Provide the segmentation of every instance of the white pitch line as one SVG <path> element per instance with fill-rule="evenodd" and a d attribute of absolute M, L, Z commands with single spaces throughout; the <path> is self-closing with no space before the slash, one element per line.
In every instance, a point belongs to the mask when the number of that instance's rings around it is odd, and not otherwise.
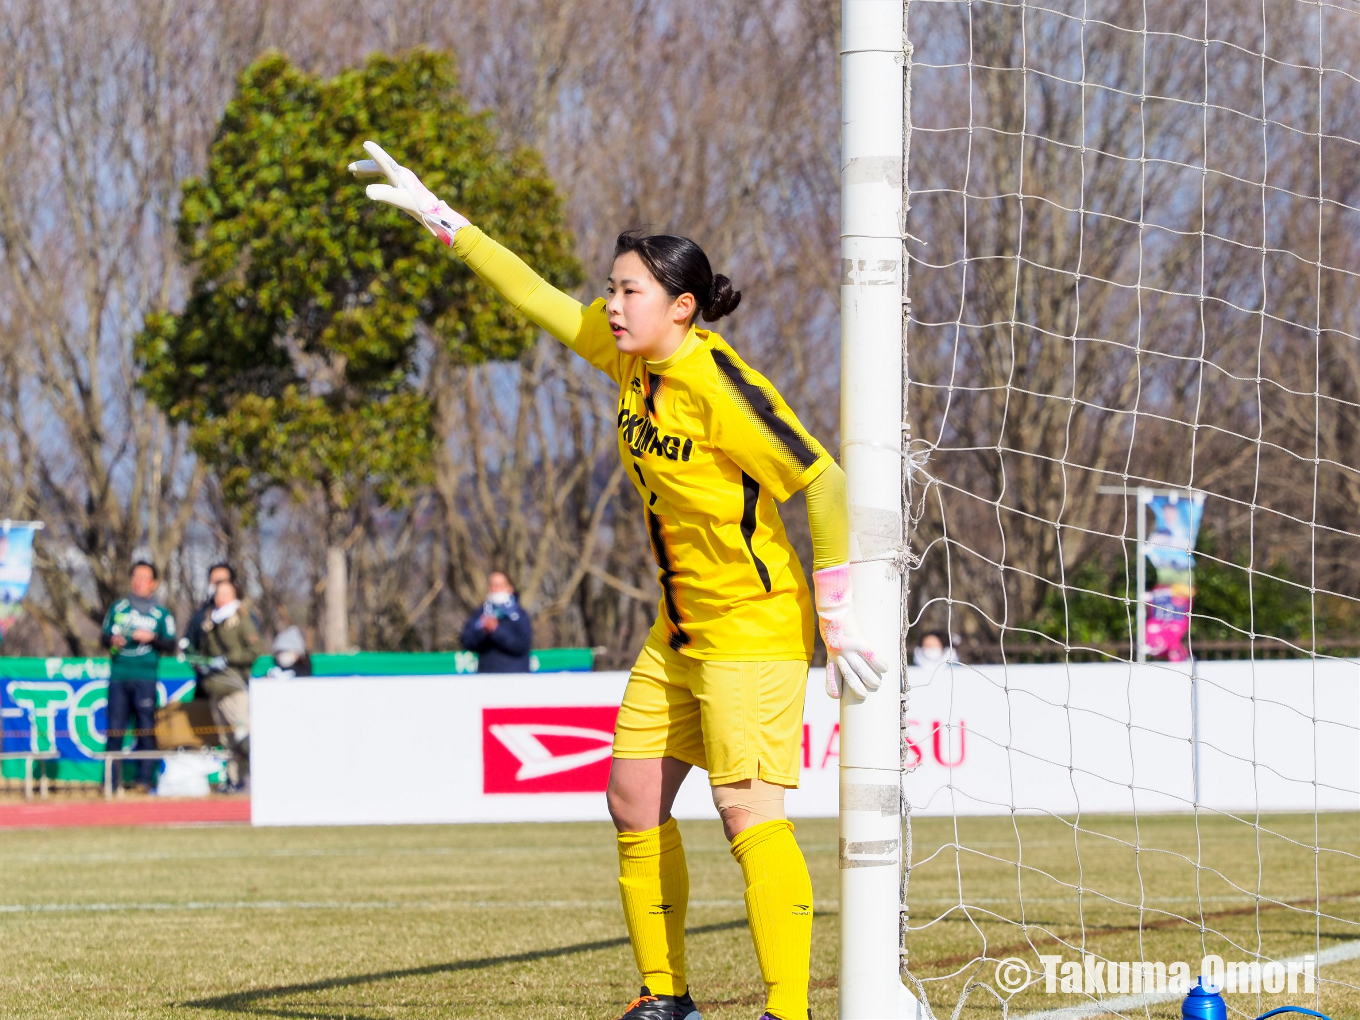
<path fill-rule="evenodd" d="M 1102 1002 L 1034 1012 L 1017 1017 L 1016 1020 L 1083 1020 L 1090 1017 L 1124 1013 L 1152 1005 L 1184 998 L 1180 992 L 1155 992 L 1113 998 Z M 1360 938 L 1334 946 L 1317 954 L 1315 958 L 1319 968 L 1324 965 L 1360 957 Z M 1305 954 L 1278 961 L 1281 965 L 1300 964 L 1305 961 Z"/>
<path fill-rule="evenodd" d="M 572 909 L 619 908 L 617 899 L 602 900 L 477 900 L 455 901 L 290 901 L 268 900 L 117 902 L 81 903 L 0 904 L 0 914 L 91 913 L 151 911 L 262 910 L 469 909 Z M 737 899 L 690 900 L 689 907 L 745 907 L 745 901 Z M 828 902 L 825 909 L 833 909 L 837 904 Z"/>
<path fill-rule="evenodd" d="M 272 849 L 257 852 L 230 850 L 193 852 L 161 851 L 99 852 L 60 854 L 0 852 L 0 866 L 13 863 L 36 863 L 71 862 L 94 863 L 131 861 L 241 859 L 262 860 L 297 858 L 433 857 L 459 857 L 486 856 L 498 859 L 521 856 L 598 856 L 612 862 L 616 855 L 614 846 L 604 847 L 508 847 L 468 848 L 458 847 L 394 848 Z M 708 854 L 730 856 L 730 847 L 718 848 L 685 848 L 689 856 Z M 799 844 L 803 852 L 836 851 L 836 844 Z M 4 833 L 24 830 L 0 830 Z"/>
<path fill-rule="evenodd" d="M 407 907 L 432 907 L 438 904 L 422 902 L 345 901 L 182 901 L 74 903 L 0 904 L 0 914 L 49 913 L 87 913 L 141 911 L 180 911 L 234 909 L 284 910 L 291 909 L 387 909 Z"/>
<path fill-rule="evenodd" d="M 255 853 L 230 850 L 205 852 L 143 851 L 120 853 L 32 854 L 0 854 L 0 865 L 16 862 L 100 862 L 208 859 L 262 860 L 292 858 L 348 858 L 410 856 L 446 857 L 456 855 L 463 857 L 482 855 L 499 858 L 549 854 L 556 856 L 594 854 L 604 855 L 604 851 L 593 848 L 566 847 L 562 848 L 502 848 L 468 849 L 456 847 L 413 848 L 396 848 L 376 847 L 353 849 L 274 849 Z"/>

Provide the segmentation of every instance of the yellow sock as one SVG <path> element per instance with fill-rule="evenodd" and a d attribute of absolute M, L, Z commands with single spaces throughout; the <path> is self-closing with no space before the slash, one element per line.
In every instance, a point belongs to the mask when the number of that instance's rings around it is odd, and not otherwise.
<path fill-rule="evenodd" d="M 804 858 L 793 836 L 793 824 L 783 819 L 761 823 L 740 833 L 732 843 L 731 852 L 743 868 L 749 924 L 759 964 L 767 989 L 767 1012 L 781 1020 L 807 1020 L 810 967 L 810 949 L 813 911 L 811 881 Z"/>
<path fill-rule="evenodd" d="M 687 990 L 684 949 L 684 928 L 689 889 L 689 879 L 684 851 L 677 822 L 672 818 L 659 827 L 641 832 L 618 833 L 621 896 L 629 935 L 643 983 L 654 994 L 681 995 Z"/>

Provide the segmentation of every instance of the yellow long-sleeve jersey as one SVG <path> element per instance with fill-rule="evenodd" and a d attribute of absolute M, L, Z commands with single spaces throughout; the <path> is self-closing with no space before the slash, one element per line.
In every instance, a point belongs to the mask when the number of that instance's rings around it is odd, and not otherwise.
<path fill-rule="evenodd" d="M 662 592 L 653 636 L 676 651 L 698 659 L 768 661 L 811 658 L 815 618 L 804 572 L 775 507 L 835 464 L 765 378 L 750 368 L 717 332 L 692 327 L 676 352 L 660 363 L 618 351 L 601 298 L 586 306 L 551 286 L 513 254 L 470 225 L 459 230 L 452 247 L 469 267 L 530 319 L 618 383 L 617 443 L 629 477 L 641 498 Z M 830 532 L 833 562 L 845 562 L 845 510 L 831 527 L 814 518 L 814 535 Z M 843 482 L 838 496 L 817 501 L 844 507 Z"/>

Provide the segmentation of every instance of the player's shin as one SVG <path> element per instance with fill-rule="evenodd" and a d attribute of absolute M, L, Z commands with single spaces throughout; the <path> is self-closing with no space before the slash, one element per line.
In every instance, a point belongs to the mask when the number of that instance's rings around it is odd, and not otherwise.
<path fill-rule="evenodd" d="M 620 873 L 619 881 L 625 917 L 635 957 L 645 985 L 654 995 L 680 995 L 686 991 L 684 929 L 689 890 L 687 865 L 678 825 L 673 817 L 659 827 L 641 832 L 623 832 L 618 834 Z"/>
<path fill-rule="evenodd" d="M 793 836 L 793 824 L 783 819 L 765 822 L 744 830 L 734 839 L 730 850 L 741 865 L 746 886 L 745 896 L 751 933 L 767 992 L 766 1012 L 780 1020 L 802 1020 L 807 1016 L 813 907 L 811 882 L 804 857 Z"/>

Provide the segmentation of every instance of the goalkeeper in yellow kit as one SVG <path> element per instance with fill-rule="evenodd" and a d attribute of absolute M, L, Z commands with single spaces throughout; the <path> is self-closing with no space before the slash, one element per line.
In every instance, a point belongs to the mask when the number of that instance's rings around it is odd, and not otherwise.
<path fill-rule="evenodd" d="M 883 668 L 860 637 L 850 598 L 848 515 L 844 474 L 773 389 L 717 333 L 695 326 L 732 312 L 741 299 L 693 241 L 671 235 L 621 234 L 604 298 L 585 306 L 538 277 L 527 265 L 432 195 L 412 173 L 368 141 L 369 159 L 350 165 L 355 175 L 388 179 L 367 188 L 368 197 L 395 205 L 421 222 L 511 304 L 618 384 L 617 433 L 620 455 L 641 498 L 662 592 L 657 620 L 629 678 L 616 728 L 607 804 L 618 831 L 621 896 L 643 989 L 622 1015 L 627 1020 L 702 1020 L 688 989 L 683 945 L 689 878 L 680 833 L 669 809 L 691 766 L 707 769 L 717 809 L 744 877 L 750 929 L 767 991 L 766 1018 L 803 1020 L 808 1011 L 812 894 L 809 873 L 784 812 L 784 790 L 798 785 L 805 685 L 813 646 L 814 601 L 774 504 L 805 489 L 814 548 L 815 609 L 829 654 L 827 693 L 839 697 L 843 680 L 859 697 L 878 687 Z"/>

